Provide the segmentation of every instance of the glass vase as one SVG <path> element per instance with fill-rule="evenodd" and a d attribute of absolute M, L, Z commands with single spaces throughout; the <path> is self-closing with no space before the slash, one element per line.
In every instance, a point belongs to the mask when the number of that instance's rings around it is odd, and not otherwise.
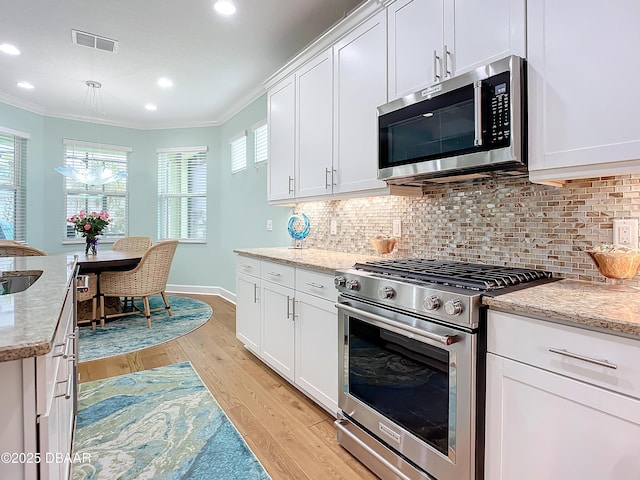
<path fill-rule="evenodd" d="M 96 255 L 97 251 L 98 239 L 94 237 L 86 237 L 85 254 L 88 255 Z"/>

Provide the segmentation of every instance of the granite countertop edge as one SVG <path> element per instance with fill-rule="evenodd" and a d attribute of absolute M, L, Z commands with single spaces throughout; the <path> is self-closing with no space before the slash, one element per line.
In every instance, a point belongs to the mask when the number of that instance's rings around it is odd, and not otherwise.
<path fill-rule="evenodd" d="M 320 249 L 296 249 L 289 247 L 276 247 L 268 248 L 247 248 L 233 249 L 234 253 L 264 260 L 274 261 L 296 267 L 311 269 L 322 273 L 333 274 L 338 270 L 349 268 L 356 262 L 363 262 L 381 259 L 372 255 L 338 252 Z"/>
<path fill-rule="evenodd" d="M 613 286 L 586 281 L 565 279 L 493 297 L 483 297 L 483 304 L 493 309 L 540 319 L 640 340 L 640 290 L 630 287 L 617 288 Z"/>
<path fill-rule="evenodd" d="M 0 362 L 7 362 L 45 355 L 51 351 L 67 292 L 73 278 L 76 262 L 72 256 L 62 254 L 58 255 L 25 257 L 10 257 L 0 258 L 0 271 L 5 272 L 25 272 L 42 271 L 41 277 L 27 289 L 22 292 L 0 296 Z"/>

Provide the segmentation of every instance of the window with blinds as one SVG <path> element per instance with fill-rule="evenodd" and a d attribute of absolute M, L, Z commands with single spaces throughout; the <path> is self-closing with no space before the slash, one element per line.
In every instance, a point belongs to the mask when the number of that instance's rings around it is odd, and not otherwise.
<path fill-rule="evenodd" d="M 116 238 L 128 235 L 128 186 L 127 176 L 114 182 L 101 185 L 89 185 L 69 177 L 64 177 L 64 187 L 67 219 L 83 210 L 87 212 L 98 212 L 104 210 L 109 214 L 110 223 L 102 232 L 102 238 Z M 98 144 L 64 139 L 64 165 L 80 172 L 93 170 L 101 167 L 116 172 L 127 172 L 129 156 L 132 149 L 128 147 Z M 66 240 L 80 239 L 81 237 L 74 229 L 74 225 L 67 222 L 65 236 Z"/>
<path fill-rule="evenodd" d="M 6 129 L 0 128 L 0 239 L 5 239 L 21 241 L 26 241 L 26 178 L 27 144 L 28 135 Z"/>
<path fill-rule="evenodd" d="M 204 146 L 198 147 L 172 148 L 157 149 L 158 159 L 158 192 L 159 196 L 158 207 L 158 239 L 176 239 L 184 241 L 206 241 L 207 228 L 207 171 L 206 156 L 208 148 Z"/>
<path fill-rule="evenodd" d="M 231 167 L 232 175 L 246 169 L 246 158 L 247 142 L 246 144 L 247 135 L 244 131 L 230 139 L 231 157 Z"/>
<path fill-rule="evenodd" d="M 266 162 L 268 158 L 268 127 L 266 122 L 256 125 L 253 130 L 254 140 L 254 164 L 258 165 Z"/>

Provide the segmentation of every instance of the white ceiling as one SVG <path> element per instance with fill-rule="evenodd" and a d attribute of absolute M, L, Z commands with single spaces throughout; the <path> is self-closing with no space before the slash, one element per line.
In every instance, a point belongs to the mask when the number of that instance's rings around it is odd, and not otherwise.
<path fill-rule="evenodd" d="M 2 6 L 0 16 L 0 43 L 13 43 L 22 53 L 19 57 L 0 53 L 0 101 L 48 116 L 97 120 L 102 123 L 147 129 L 220 124 L 263 92 L 262 83 L 306 46 L 360 4 L 362 0 L 234 0 L 238 12 L 232 17 L 222 17 L 212 9 L 214 0 L 6 0 Z M 117 40 L 119 45 L 118 53 L 110 53 L 72 44 L 72 28 Z M 86 100 L 88 79 L 103 83 L 100 92 L 103 106 L 97 114 L 95 106 Z M 171 78 L 174 87 L 164 90 L 155 84 L 162 75 Z M 26 91 L 16 86 L 18 81 L 28 81 L 36 87 Z M 159 109 L 153 113 L 144 109 L 146 103 L 155 103 Z"/>

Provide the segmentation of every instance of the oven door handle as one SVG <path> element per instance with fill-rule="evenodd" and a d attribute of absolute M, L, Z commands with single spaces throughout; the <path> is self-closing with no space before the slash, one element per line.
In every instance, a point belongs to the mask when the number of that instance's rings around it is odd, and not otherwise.
<path fill-rule="evenodd" d="M 367 319 L 401 329 L 443 344 L 448 345 L 455 343 L 457 339 L 457 335 L 441 335 L 430 332 L 395 322 L 379 315 L 370 313 L 343 303 L 335 303 L 336 308 L 341 309 Z"/>

